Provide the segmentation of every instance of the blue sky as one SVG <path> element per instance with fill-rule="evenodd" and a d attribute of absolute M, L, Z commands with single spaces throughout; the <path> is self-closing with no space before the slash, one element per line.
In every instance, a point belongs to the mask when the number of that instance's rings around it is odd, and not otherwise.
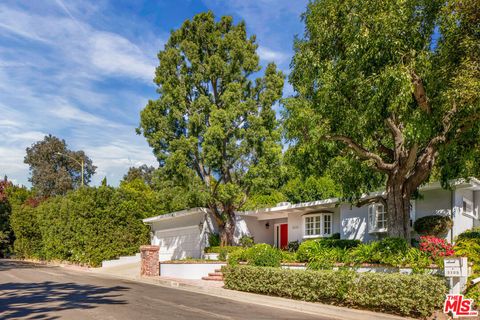
<path fill-rule="evenodd" d="M 16 183 L 28 185 L 28 168 L 23 162 L 25 148 L 49 133 L 64 139 L 72 150 L 84 150 L 98 168 L 92 184 L 98 184 L 104 176 L 115 186 L 129 167 L 143 164 L 156 165 L 156 161 L 144 138 L 135 134 L 140 112 L 148 100 L 158 98 L 152 80 L 157 60 L 156 55 L 168 38 L 170 30 L 178 28 L 182 22 L 200 12 L 212 10 L 216 16 L 233 15 L 236 21 L 245 20 L 250 34 L 256 33 L 262 65 L 274 60 L 284 72 L 288 73 L 294 35 L 301 35 L 304 29 L 299 17 L 307 5 L 307 0 L 209 0 L 105 1 L 63 0 L 13 1 L 5 0 L 0 3 L 0 176 L 7 175 Z M 291 94 L 291 88 L 286 86 L 285 95 Z"/>

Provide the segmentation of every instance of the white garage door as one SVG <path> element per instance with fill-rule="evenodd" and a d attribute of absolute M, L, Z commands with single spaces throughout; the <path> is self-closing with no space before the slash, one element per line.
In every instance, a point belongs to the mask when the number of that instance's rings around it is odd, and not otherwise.
<path fill-rule="evenodd" d="M 190 226 L 192 227 L 187 227 L 171 229 L 156 231 L 155 236 L 156 244 L 160 246 L 159 258 L 161 261 L 182 259 L 187 257 L 196 258 L 201 258 L 201 244 L 200 231 L 198 226 Z"/>

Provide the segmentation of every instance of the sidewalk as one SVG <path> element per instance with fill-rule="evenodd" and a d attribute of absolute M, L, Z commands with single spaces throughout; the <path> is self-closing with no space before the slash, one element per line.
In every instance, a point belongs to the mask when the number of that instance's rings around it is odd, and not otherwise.
<path fill-rule="evenodd" d="M 289 299 L 230 290 L 223 288 L 223 282 L 217 281 L 193 280 L 162 277 L 140 277 L 138 265 L 125 266 L 100 269 L 91 269 L 88 271 L 97 274 L 161 286 L 174 288 L 182 290 L 215 296 L 235 301 L 271 307 L 317 315 L 327 316 L 333 319 L 352 320 L 395 320 L 406 319 L 405 317 L 349 308 Z"/>

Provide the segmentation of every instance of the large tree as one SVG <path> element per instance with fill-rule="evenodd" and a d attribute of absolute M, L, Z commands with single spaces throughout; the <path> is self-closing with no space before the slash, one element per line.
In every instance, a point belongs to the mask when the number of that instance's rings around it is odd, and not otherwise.
<path fill-rule="evenodd" d="M 155 167 L 146 165 L 147 164 L 144 164 L 138 167 L 130 167 L 128 171 L 124 176 L 122 180 L 124 182 L 131 182 L 137 179 L 144 181 L 147 185 L 152 186 L 153 184 L 153 180 L 155 171 Z"/>
<path fill-rule="evenodd" d="M 304 37 L 296 40 L 290 80 L 298 95 L 286 101 L 285 123 L 287 136 L 295 147 L 307 145 L 334 151 L 329 166 L 334 167 L 339 180 L 349 182 L 342 186 L 345 195 L 358 197 L 362 191 L 386 184 L 386 195 L 371 200 L 384 202 L 387 206 L 389 236 L 409 238 L 410 234 L 409 217 L 410 199 L 429 178 L 437 163 L 445 164 L 437 169 L 443 181 L 473 172 L 468 167 L 475 166 L 471 159 L 478 159 L 478 145 L 480 120 L 480 13 L 478 0 L 447 1 L 427 0 L 318 0 L 310 3 L 304 16 L 305 28 Z"/>
<path fill-rule="evenodd" d="M 178 182 L 186 181 L 205 195 L 205 203 L 213 214 L 220 229 L 222 244 L 232 244 L 235 228 L 235 211 L 245 203 L 252 188 L 271 183 L 279 167 L 279 159 L 281 154 L 280 135 L 273 105 L 281 98 L 284 78 L 273 63 L 267 66 L 263 77 L 254 78 L 260 69 L 255 36 L 248 37 L 244 22 L 234 25 L 232 17 L 225 16 L 216 22 L 212 12 L 197 14 L 192 20 L 186 20 L 178 30 L 173 31 L 164 49 L 158 53 L 159 63 L 154 80 L 158 87 L 159 99 L 149 102 L 141 114 L 140 132 L 146 137 L 159 161 L 161 175 Z"/>
<path fill-rule="evenodd" d="M 67 191 L 79 187 L 82 183 L 81 179 L 82 163 L 84 167 L 84 184 L 88 185 L 92 176 L 95 172 L 96 168 L 92 163 L 91 159 L 87 157 L 83 151 L 73 151 L 68 149 L 65 141 L 49 134 L 42 140 L 35 143 L 30 147 L 26 149 L 26 155 L 24 161 L 30 168 L 31 177 L 29 178 L 36 193 L 42 197 L 47 197 L 57 195 L 64 195 Z"/>

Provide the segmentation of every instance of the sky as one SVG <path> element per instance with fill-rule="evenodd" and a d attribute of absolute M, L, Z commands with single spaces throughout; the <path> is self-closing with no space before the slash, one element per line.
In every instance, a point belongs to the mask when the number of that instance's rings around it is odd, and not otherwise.
<path fill-rule="evenodd" d="M 308 0 L 140 0 L 131 1 L 123 0 L 100 1 L 74 0 L 1 0 L 0 5 L 0 176 L 6 175 L 15 183 L 29 186 L 29 169 L 24 163 L 25 149 L 48 134 L 64 139 L 71 150 L 84 150 L 98 168 L 91 184 L 98 185 L 105 176 L 109 184 L 116 185 L 131 166 L 158 165 L 144 137 L 136 134 L 135 129 L 139 123 L 139 113 L 149 99 L 158 99 L 156 88 L 152 81 L 155 68 L 158 64 L 157 54 L 168 38 L 171 30 L 179 28 L 183 22 L 198 13 L 210 10 L 217 16 L 232 15 L 236 22 L 245 20 L 249 34 L 257 34 L 258 52 L 263 66 L 273 61 L 288 75 L 294 36 L 303 34 L 303 25 L 300 18 Z M 292 94 L 292 88 L 286 83 L 284 96 Z"/>

